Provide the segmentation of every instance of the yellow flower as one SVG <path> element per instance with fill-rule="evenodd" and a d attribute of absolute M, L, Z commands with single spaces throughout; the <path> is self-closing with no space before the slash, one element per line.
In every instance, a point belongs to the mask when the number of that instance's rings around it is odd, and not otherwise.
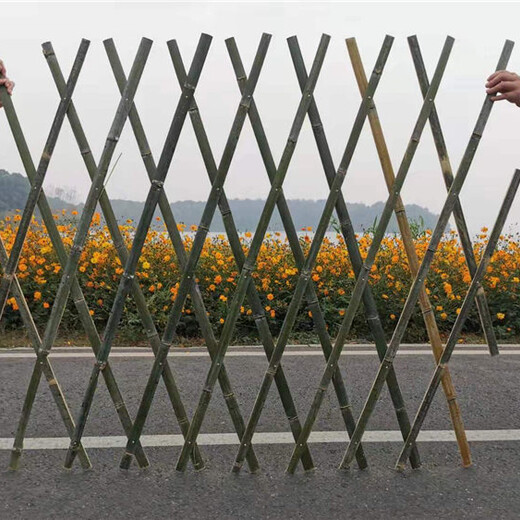
<path fill-rule="evenodd" d="M 441 318 L 441 319 L 445 320 L 447 319 L 447 315 L 444 311 L 443 314 L 442 312 L 440 316 Z"/>
<path fill-rule="evenodd" d="M 274 299 L 274 295 L 271 293 L 270 293 L 267 295 L 267 299 L 270 301 L 272 301 Z"/>
<path fill-rule="evenodd" d="M 394 320 L 396 319 L 396 315 L 395 314 L 391 314 L 390 317 L 393 321 Z"/>
<path fill-rule="evenodd" d="M 497 312 L 497 318 L 500 320 L 504 320 L 506 316 L 505 313 L 503 313 L 499 312 L 498 314 Z"/>
<path fill-rule="evenodd" d="M 150 268 L 150 263 L 148 261 L 144 261 L 142 265 L 143 269 L 145 269 L 146 270 Z"/>
<path fill-rule="evenodd" d="M 34 293 L 34 300 L 38 301 L 39 300 L 40 300 L 42 296 L 41 292 L 37 291 L 35 292 Z"/>

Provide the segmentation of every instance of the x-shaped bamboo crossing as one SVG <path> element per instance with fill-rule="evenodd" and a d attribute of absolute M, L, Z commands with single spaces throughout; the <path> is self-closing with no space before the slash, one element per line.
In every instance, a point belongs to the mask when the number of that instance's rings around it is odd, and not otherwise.
<path fill-rule="evenodd" d="M 113 40 L 105 40 L 105 47 L 121 96 L 99 163 L 95 162 L 72 98 L 90 42 L 83 39 L 66 82 L 51 44 L 43 44 L 44 55 L 61 98 L 37 169 L 33 162 L 12 102 L 4 87 L 0 87 L 0 98 L 32 188 L 9 255 L 0 240 L 0 262 L 4 273 L 0 285 L 0 318 L 12 290 L 37 355 L 16 434 L 9 467 L 18 468 L 26 430 L 42 374 L 45 378 L 71 440 L 64 466 L 71 467 L 76 455 L 85 469 L 91 464 L 81 442 L 101 374 L 105 381 L 128 441 L 120 467 L 128 468 L 134 456 L 141 468 L 150 464 L 139 442 L 161 377 L 185 440 L 176 468 L 184 471 L 190 458 L 197 470 L 205 466 L 196 442 L 217 381 L 240 442 L 233 469 L 238 472 L 246 459 L 252 473 L 260 467 L 251 442 L 274 380 L 296 444 L 287 471 L 294 472 L 300 459 L 305 470 L 315 467 L 307 442 L 328 387 L 332 381 L 344 423 L 351 439 L 340 466 L 347 467 L 355 456 L 360 469 L 368 464 L 360 441 L 386 381 L 404 442 L 398 463 L 400 469 L 408 458 L 413 468 L 421 465 L 415 441 L 439 384 L 443 385 L 464 466 L 472 462 L 454 387 L 447 365 L 474 299 L 477 304 L 482 326 L 491 354 L 499 353 L 485 294 L 481 282 L 520 182 L 520 171 L 516 171 L 479 265 L 476 259 L 458 195 L 467 175 L 492 107 L 492 101 L 487 97 L 456 176 L 452 171 L 434 101 L 454 42 L 448 36 L 430 84 L 416 37 L 408 39 L 423 98 L 422 107 L 396 177 L 391 163 L 373 98 L 394 40 L 386 36 L 368 82 L 354 38 L 346 41 L 361 96 L 360 106 L 338 168 L 334 164 L 313 94 L 331 38 L 323 34 L 308 75 L 296 36 L 287 40 L 302 96 L 280 161 L 277 167 L 253 96 L 269 46 L 270 35 L 263 34 L 248 77 L 234 39 L 225 40 L 241 97 L 221 160 L 217 166 L 194 95 L 211 44 L 211 36 L 201 35 L 190 69 L 186 71 L 176 40 L 167 43 L 181 92 L 159 161 L 155 162 L 133 100 L 153 42 L 143 38 L 127 79 Z M 448 195 L 423 261 L 419 262 L 400 193 L 425 126 L 429 120 Z M 59 134 L 67 116 L 92 183 L 70 252 L 66 251 L 42 188 Z M 365 261 L 361 256 L 352 223 L 341 190 L 366 119 L 370 124 L 389 194 Z M 307 256 L 303 252 L 282 188 L 306 116 L 310 122 L 330 192 Z M 189 115 L 212 188 L 191 248 L 188 255 L 163 187 L 187 116 Z M 246 256 L 223 188 L 246 119 L 249 118 L 271 187 Z M 76 276 L 79 260 L 89 235 L 91 221 L 98 202 L 124 270 L 102 340 L 96 328 Z M 472 281 L 463 305 L 444 349 L 424 284 L 437 247 L 453 212 Z M 279 210 L 299 275 L 278 339 L 273 338 L 259 292 L 251 278 L 274 208 Z M 62 277 L 42 339 L 38 332 L 15 274 L 36 205 L 41 214 L 62 267 Z M 181 280 L 162 339 L 158 332 L 135 273 L 156 207 L 159 206 L 181 270 Z M 129 119 L 151 185 L 130 251 L 125 244 L 104 185 L 119 137 Z M 194 274 L 216 209 L 220 210 L 239 275 L 236 287 L 220 338 L 216 339 Z M 135 420 L 130 417 L 108 359 L 122 315 L 125 301 L 131 293 L 155 357 Z M 336 339 L 332 342 L 311 275 L 334 210 L 337 216 L 357 280 Z M 393 211 L 397 218 L 413 280 L 409 295 L 388 345 L 368 279 Z M 55 341 L 69 295 L 73 300 L 96 358 L 76 423 L 72 415 L 48 357 Z M 301 305 L 306 301 L 327 363 L 305 422 L 301 424 L 281 361 Z M 191 299 L 212 362 L 193 418 L 189 420 L 167 358 L 188 295 Z M 249 420 L 245 422 L 224 363 L 242 304 L 247 297 L 268 362 Z M 411 425 L 393 363 L 417 300 L 420 305 L 437 366 L 415 420 Z M 338 360 L 361 302 L 381 364 L 359 420 L 355 420 Z M 505 68 L 512 50 L 512 42 L 506 41 L 496 70 Z"/>

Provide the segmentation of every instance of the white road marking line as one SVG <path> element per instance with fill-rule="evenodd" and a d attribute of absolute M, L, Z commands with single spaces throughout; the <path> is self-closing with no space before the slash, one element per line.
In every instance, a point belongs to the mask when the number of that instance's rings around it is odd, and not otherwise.
<path fill-rule="evenodd" d="M 87 358 L 94 359 L 93 352 L 63 352 L 55 351 L 50 353 L 49 358 L 54 359 L 79 358 Z M 109 358 L 154 358 L 153 353 L 149 351 L 142 351 L 138 352 L 112 352 Z M 453 352 L 455 356 L 490 356 L 488 349 L 457 349 Z M 285 352 L 284 357 L 302 357 L 323 356 L 322 350 L 306 350 L 298 351 L 292 350 Z M 3 359 L 35 359 L 35 353 L 29 352 L 10 352 L 0 353 L 0 361 Z M 175 351 L 168 354 L 169 357 L 189 358 L 190 357 L 209 357 L 207 351 Z M 263 350 L 257 351 L 231 351 L 227 353 L 226 358 L 237 357 L 266 357 Z M 347 348 L 342 351 L 342 356 L 377 356 L 375 349 L 369 350 L 349 350 Z M 423 350 L 416 349 L 412 350 L 398 350 L 398 356 L 432 356 L 431 351 L 426 349 Z M 520 349 L 510 349 L 501 351 L 501 356 L 520 355 Z"/>
<path fill-rule="evenodd" d="M 489 442 L 520 441 L 520 429 L 502 430 L 466 430 L 468 441 L 479 442 Z M 24 450 L 45 450 L 68 449 L 70 441 L 66 436 L 56 438 L 27 438 L 24 443 Z M 144 447 L 176 447 L 181 446 L 185 443 L 181 434 L 173 435 L 142 435 L 141 442 Z M 103 437 L 83 437 L 83 444 L 85 448 L 125 448 L 128 439 L 123 436 L 105 436 Z M 293 444 L 294 440 L 290 432 L 265 432 L 254 434 L 253 443 L 259 445 L 286 444 Z M 235 433 L 217 433 L 215 434 L 199 434 L 197 441 L 199 445 L 236 445 L 239 440 Z M 375 443 L 386 442 L 399 443 L 403 442 L 401 433 L 396 430 L 388 431 L 382 430 L 380 431 L 368 431 L 364 434 L 363 441 Z M 320 432 L 312 432 L 309 439 L 309 443 L 346 443 L 348 439 L 347 433 L 343 431 L 324 431 Z M 456 442 L 455 436 L 452 430 L 432 430 L 419 433 L 418 442 Z M 11 450 L 13 443 L 13 438 L 0 438 L 0 450 Z"/>

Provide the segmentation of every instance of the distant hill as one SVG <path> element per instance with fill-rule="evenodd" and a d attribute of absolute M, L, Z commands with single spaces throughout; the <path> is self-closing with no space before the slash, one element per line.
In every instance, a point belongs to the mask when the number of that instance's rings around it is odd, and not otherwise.
<path fill-rule="evenodd" d="M 1 218 L 17 209 L 24 209 L 29 189 L 29 183 L 25 176 L 15 173 L 11 174 L 4 170 L 0 170 L 0 214 Z M 229 203 L 232 211 L 236 226 L 239 231 L 254 231 L 263 208 L 264 203 L 261 199 L 254 200 L 230 199 Z M 294 199 L 288 201 L 292 218 L 297 230 L 310 226 L 314 229 L 317 225 L 326 200 L 310 200 Z M 369 206 L 362 203 L 348 203 L 348 210 L 356 231 L 361 231 L 371 228 L 379 217 L 384 207 L 384 202 L 379 202 Z M 178 223 L 183 223 L 187 225 L 198 224 L 204 208 L 205 202 L 195 201 L 179 201 L 171 203 L 174 215 Z M 130 218 L 138 222 L 144 206 L 144 202 L 114 199 L 112 205 L 117 218 L 121 223 Z M 424 228 L 429 229 L 433 228 L 437 220 L 437 216 L 425 208 L 413 204 L 405 206 L 409 219 L 417 222 L 422 220 Z M 80 214 L 84 204 L 74 205 L 57 197 L 47 197 L 53 211 L 68 210 L 76 209 Z M 279 213 L 276 209 L 269 224 L 269 231 L 282 231 L 283 227 Z M 219 212 L 217 211 L 211 226 L 211 231 L 219 232 L 224 231 L 224 226 Z M 388 232 L 396 232 L 398 229 L 394 215 L 388 228 Z M 156 215 L 161 214 L 157 210 Z"/>

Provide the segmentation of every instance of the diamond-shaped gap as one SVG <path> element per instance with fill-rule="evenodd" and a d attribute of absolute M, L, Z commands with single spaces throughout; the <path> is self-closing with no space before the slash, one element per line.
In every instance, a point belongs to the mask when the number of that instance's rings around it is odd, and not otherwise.
<path fill-rule="evenodd" d="M 183 240 L 187 259 L 191 250 L 192 243 L 211 189 L 211 184 L 189 115 L 185 122 L 168 175 L 165 182 L 165 192 L 167 196 Z M 163 301 L 160 311 L 165 313 L 164 324 L 171 309 L 172 302 L 176 296 L 175 290 L 182 277 L 182 272 L 180 265 L 165 226 L 161 224 L 160 229 L 160 241 L 155 242 L 153 248 L 157 253 L 154 263 L 160 264 L 159 256 L 166 262 L 163 268 L 162 277 L 157 278 L 154 294 L 150 297 L 149 302 L 162 297 Z M 177 331 L 181 336 L 191 337 L 201 333 L 190 297 L 188 297 Z M 204 251 L 195 272 L 204 297 L 208 292 L 207 286 L 213 281 L 200 274 L 200 264 L 207 256 Z M 201 116 L 204 125 L 204 116 L 201 109 Z M 214 235 L 210 232 L 210 242 Z M 210 321 L 214 321 L 214 316 L 210 316 Z M 178 97 L 178 87 L 176 87 L 177 92 L 174 96 Z M 158 210 L 156 219 L 160 218 Z M 194 97 L 197 101 L 197 90 Z M 155 288 L 150 286 L 149 291 Z M 213 221 L 219 217 L 214 216 Z"/>
<path fill-rule="evenodd" d="M 235 227 L 239 233 L 246 256 L 249 251 L 249 245 L 256 230 L 265 202 L 265 196 L 268 192 L 270 185 L 265 167 L 252 130 L 249 120 L 246 120 L 224 185 L 224 190 L 227 196 L 232 213 Z M 209 292 L 212 301 L 216 303 L 216 308 L 224 314 L 216 318 L 225 318 L 234 292 L 240 271 L 237 266 L 225 232 L 218 208 L 213 221 L 214 223 L 211 248 L 214 252 L 213 256 L 216 269 L 212 274 L 211 269 L 205 269 Z M 250 301 L 246 298 L 235 331 L 234 341 L 241 343 L 252 340 L 257 341 L 258 337 L 252 316 Z M 254 193 L 255 200 L 248 199 L 249 193 Z M 208 261 L 203 264 L 209 266 Z M 254 275 L 256 279 L 258 270 Z M 255 191 L 250 191 L 253 186 Z"/>

